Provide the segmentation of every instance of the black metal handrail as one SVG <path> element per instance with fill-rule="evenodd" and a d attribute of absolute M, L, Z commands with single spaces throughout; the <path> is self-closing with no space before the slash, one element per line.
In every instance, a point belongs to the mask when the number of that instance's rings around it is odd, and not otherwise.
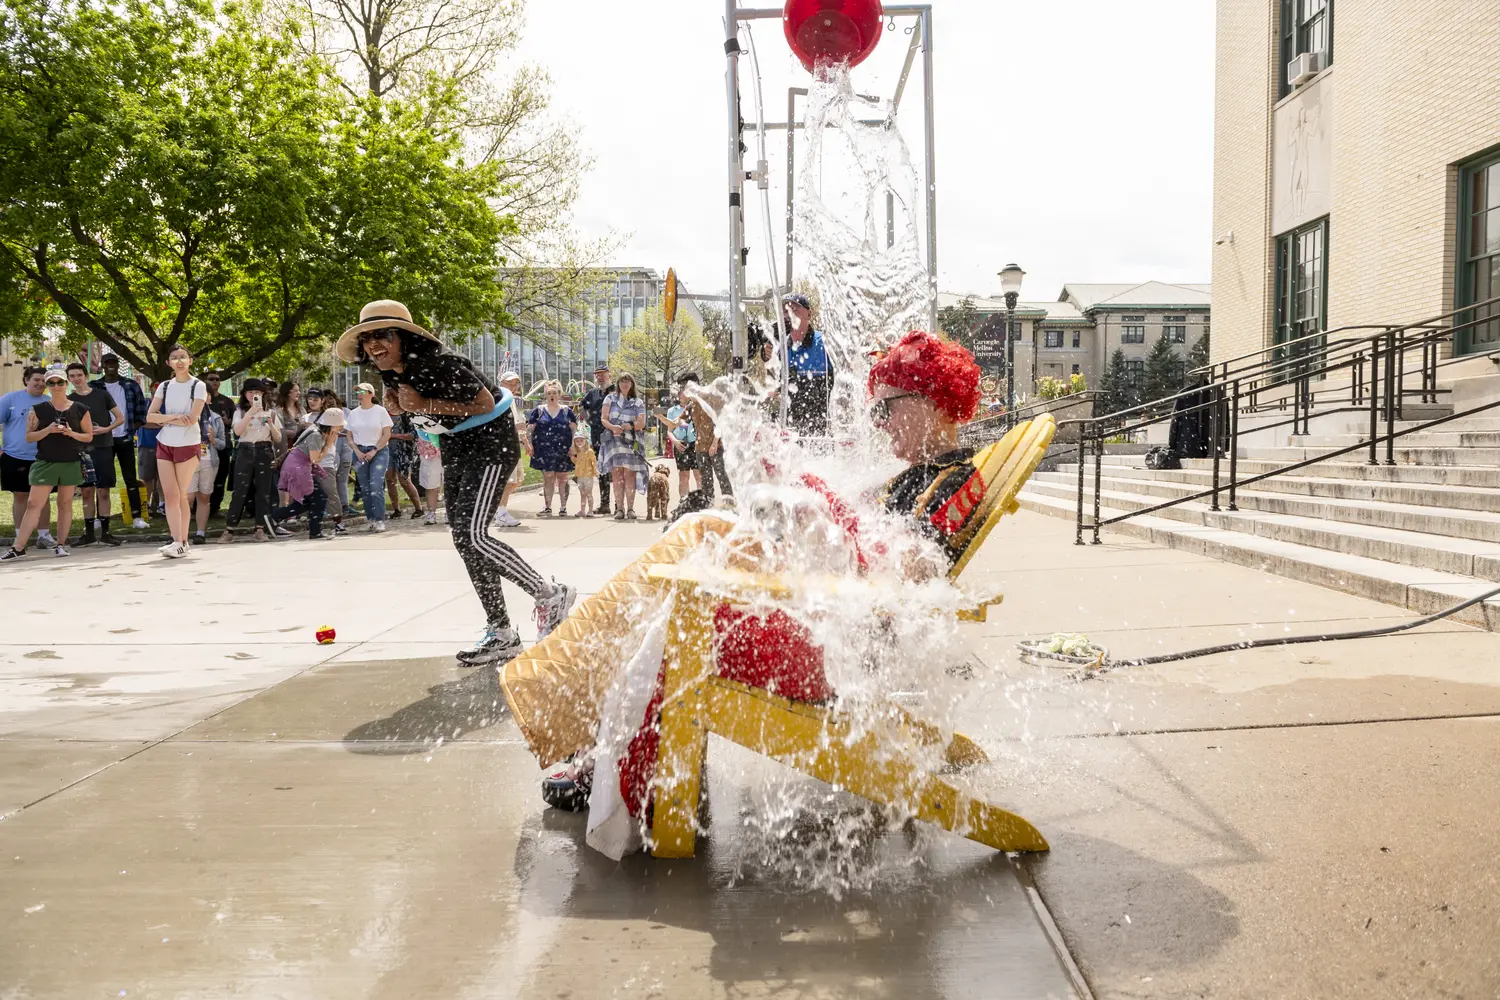
<path fill-rule="evenodd" d="M 1086 465 L 1090 449 L 1094 457 L 1093 544 L 1099 544 L 1100 527 L 1207 497 L 1212 511 L 1220 510 L 1220 494 L 1228 492 L 1228 510 L 1237 510 L 1238 487 L 1367 449 L 1369 465 L 1380 464 L 1380 444 L 1385 446 L 1385 464 L 1395 465 L 1394 442 L 1405 435 L 1500 406 L 1499 402 L 1437 417 L 1398 431 L 1394 425 L 1409 402 L 1435 403 L 1447 391 L 1437 385 L 1437 370 L 1459 361 L 1500 356 L 1500 349 L 1439 360 L 1443 343 L 1454 344 L 1461 333 L 1493 318 L 1473 315 L 1500 300 L 1499 296 L 1413 324 L 1358 327 L 1374 333 L 1328 342 L 1324 333 L 1297 339 L 1305 345 L 1294 359 L 1278 353 L 1288 345 L 1278 345 L 1197 371 L 1210 377 L 1205 383 L 1176 394 L 1108 414 L 1059 422 L 1059 428 L 1077 426 L 1079 435 L 1075 544 L 1083 544 Z M 1172 417 L 1204 413 L 1208 416 L 1212 483 L 1207 490 L 1102 519 L 1102 461 L 1107 438 L 1132 433 Z M 1241 480 L 1237 472 L 1241 413 L 1258 413 L 1266 405 L 1257 398 L 1272 377 L 1292 390 L 1269 405 L 1285 410 L 1290 397 L 1291 413 L 1286 420 L 1259 424 L 1245 433 L 1262 433 L 1291 425 L 1293 435 L 1308 435 L 1315 405 L 1319 416 L 1349 411 L 1369 413 L 1369 435 L 1358 443 Z M 1347 372 L 1349 381 L 1322 390 L 1322 406 L 1312 385 Z M 1438 321 L 1465 314 L 1475 317 L 1463 322 L 1437 327 Z M 1230 365 L 1257 356 L 1261 360 L 1234 371 Z M 1408 376 L 1421 381 L 1415 388 L 1407 388 Z M 1227 484 L 1220 468 L 1227 456 Z M 1339 405 L 1328 406 L 1330 394 Z"/>

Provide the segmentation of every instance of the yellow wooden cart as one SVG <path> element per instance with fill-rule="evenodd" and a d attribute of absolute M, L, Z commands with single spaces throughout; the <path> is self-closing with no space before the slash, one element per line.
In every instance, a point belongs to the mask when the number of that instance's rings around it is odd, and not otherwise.
<path fill-rule="evenodd" d="M 897 721 L 893 730 L 858 732 L 836 707 L 801 703 L 718 676 L 713 669 L 714 610 L 729 595 L 749 599 L 786 598 L 809 586 L 860 587 L 860 581 L 800 580 L 747 572 L 689 570 L 678 563 L 703 529 L 686 525 L 666 537 L 601 591 L 580 605 L 558 631 L 502 671 L 502 687 L 523 734 L 545 764 L 587 743 L 597 725 L 597 710 L 608 667 L 577 665 L 602 648 L 589 638 L 627 616 L 630 602 L 649 592 L 673 591 L 676 599 L 668 640 L 650 849 L 656 857 L 692 857 L 709 732 L 875 802 L 909 809 L 920 818 L 1000 851 L 1042 851 L 1049 846 L 1041 833 L 1024 818 L 968 795 L 926 767 L 908 748 L 931 745 L 942 738 L 937 729 L 892 704 L 888 715 Z M 1040 462 L 1055 432 L 1055 421 L 1046 415 L 1022 424 L 974 457 L 984 491 L 973 490 L 977 506 L 964 552 L 949 573 L 957 579 L 1003 515 L 1018 510 L 1017 494 Z M 962 766 L 988 759 L 974 741 L 956 734 L 945 748 L 945 763 Z M 996 595 L 959 614 L 961 620 L 982 621 L 1002 596 Z M 558 714 L 559 696 L 571 697 L 573 707 Z"/>

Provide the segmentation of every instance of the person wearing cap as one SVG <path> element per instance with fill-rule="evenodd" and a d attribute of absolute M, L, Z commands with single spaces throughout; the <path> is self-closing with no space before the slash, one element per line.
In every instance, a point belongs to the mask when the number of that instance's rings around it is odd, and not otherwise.
<path fill-rule="evenodd" d="M 221 391 L 221 385 L 230 377 L 226 371 L 210 371 L 201 376 L 209 393 L 208 409 L 217 414 L 226 432 L 224 436 L 216 440 L 217 455 L 216 476 L 210 498 L 209 509 L 212 516 L 220 514 L 223 498 L 232 468 L 233 439 L 228 432 L 234 421 L 236 408 L 235 399 Z"/>
<path fill-rule="evenodd" d="M 264 542 L 276 537 L 272 517 L 276 501 L 275 449 L 281 435 L 279 420 L 267 403 L 267 390 L 263 381 L 257 378 L 247 378 L 241 386 L 241 396 L 231 425 L 237 442 L 234 453 L 233 492 L 224 531 L 217 541 L 224 543 L 233 542 L 233 530 L 239 524 L 247 505 L 251 508 L 255 523 L 254 540 Z"/>
<path fill-rule="evenodd" d="M 142 500 L 135 443 L 137 432 L 145 428 L 148 405 L 144 391 L 134 380 L 121 377 L 120 360 L 114 353 L 105 353 L 101 359 L 102 376 L 88 383 L 92 388 L 105 391 L 124 415 L 124 422 L 113 429 L 111 443 L 115 461 L 127 493 L 127 503 L 135 529 L 144 529 L 149 526 L 143 518 Z M 121 510 L 122 525 L 125 518 L 125 510 Z"/>
<path fill-rule="evenodd" d="M 114 429 L 124 422 L 124 414 L 105 390 L 93 387 L 88 383 L 86 367 L 80 362 L 72 362 L 67 367 L 67 375 L 73 389 L 71 398 L 88 408 L 93 428 L 93 440 L 85 451 L 85 474 L 83 489 L 84 532 L 77 544 L 81 546 L 92 545 L 96 540 L 116 547 L 121 541 L 110 532 L 110 492 L 116 485 L 115 459 L 112 443 Z"/>
<path fill-rule="evenodd" d="M 29 473 L 37 455 L 38 445 L 26 437 L 32 409 L 45 398 L 45 368 L 27 366 L 23 371 L 23 387 L 0 397 L 0 427 L 4 428 L 0 441 L 0 489 L 12 494 L 13 525 L 19 526 L 27 513 L 31 488 Z M 51 549 L 57 544 L 50 532 L 50 505 L 41 514 L 38 544 Z"/>
<path fill-rule="evenodd" d="M 363 499 L 368 531 L 381 532 L 386 531 L 386 475 L 390 459 L 388 446 L 394 422 L 385 407 L 375 402 L 375 388 L 371 383 L 361 382 L 355 387 L 354 394 L 358 405 L 347 412 L 347 423 L 354 454 L 356 479 Z"/>
<path fill-rule="evenodd" d="M 607 365 L 600 364 L 595 370 L 593 388 L 586 392 L 580 401 L 580 408 L 587 416 L 592 447 L 597 455 L 602 446 L 605 430 L 603 422 L 603 413 L 604 401 L 614 390 L 610 370 Z M 599 504 L 596 513 L 602 516 L 609 516 L 611 490 L 606 486 L 600 490 Z"/>
<path fill-rule="evenodd" d="M 787 330 L 786 355 L 788 374 L 788 419 L 791 427 L 802 435 L 821 436 L 828 434 L 828 412 L 833 383 L 833 372 L 822 332 L 811 328 L 811 302 L 804 293 L 793 293 L 783 299 Z"/>
<path fill-rule="evenodd" d="M 515 401 L 510 412 L 517 431 L 518 439 L 525 456 L 533 454 L 531 440 L 522 403 L 522 377 L 514 371 L 507 371 L 501 374 L 498 383 L 501 388 L 511 393 Z M 525 462 L 518 461 L 507 480 L 502 493 L 501 503 L 494 516 L 494 524 L 499 527 L 510 528 L 520 527 L 521 522 L 509 512 L 509 504 L 514 493 L 525 482 L 526 474 Z"/>
<path fill-rule="evenodd" d="M 93 440 L 93 427 L 88 408 L 67 396 L 69 382 L 64 367 L 53 367 L 46 370 L 43 379 L 48 398 L 35 404 L 27 415 L 25 440 L 36 445 L 36 454 L 28 473 L 30 488 L 24 518 L 18 522 L 12 545 L 0 558 L 6 562 L 26 555 L 27 542 L 49 508 L 52 491 L 56 490 L 59 504 L 55 555 L 62 557 L 70 555 L 66 546 L 71 520 L 74 491 L 83 483 L 82 457 Z"/>
<path fill-rule="evenodd" d="M 495 665 L 509 661 L 522 652 L 522 641 L 509 616 L 502 585 L 507 579 L 534 598 L 538 636 L 546 637 L 565 618 L 578 595 L 573 587 L 548 581 L 509 546 L 489 533 L 489 525 L 500 503 L 503 485 L 520 459 L 521 445 L 511 413 L 515 398 L 493 385 L 468 359 L 445 350 L 437 337 L 416 323 L 404 303 L 383 299 L 364 306 L 358 323 L 344 332 L 335 346 L 336 355 L 346 364 L 367 363 L 380 370 L 387 393 L 395 394 L 402 408 L 411 414 L 418 430 L 439 438 L 450 532 L 488 620 L 478 644 L 457 654 L 463 666 Z"/>

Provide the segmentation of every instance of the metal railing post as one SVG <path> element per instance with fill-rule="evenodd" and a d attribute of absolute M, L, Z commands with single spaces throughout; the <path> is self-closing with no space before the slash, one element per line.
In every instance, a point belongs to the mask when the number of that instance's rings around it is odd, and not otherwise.
<path fill-rule="evenodd" d="M 1229 499 L 1228 510 L 1237 511 L 1237 447 L 1240 394 L 1240 382 L 1236 379 L 1232 384 L 1232 400 L 1229 415 L 1230 428 L 1229 437 Z"/>
<path fill-rule="evenodd" d="M 1089 440 L 1087 425 L 1080 425 L 1080 432 L 1078 454 L 1076 509 L 1076 524 L 1075 545 L 1083 545 L 1085 489 L 1085 471 L 1087 459 L 1087 444 Z"/>
<path fill-rule="evenodd" d="M 1397 336 L 1395 331 L 1391 331 L 1387 336 L 1390 354 L 1386 362 L 1385 394 L 1386 439 L 1386 465 L 1394 465 L 1394 425 L 1396 418 L 1396 377 L 1399 360 L 1396 356 L 1397 350 Z"/>
<path fill-rule="evenodd" d="M 1380 346 L 1378 337 L 1372 341 L 1370 357 L 1369 416 L 1370 428 L 1368 465 L 1378 465 L 1378 408 L 1380 396 L 1379 383 L 1379 364 Z"/>
<path fill-rule="evenodd" d="M 1102 460 L 1105 448 L 1105 428 L 1101 427 L 1095 438 L 1095 472 L 1094 481 L 1093 530 L 1092 544 L 1101 544 L 1100 533 L 1102 478 Z"/>
<path fill-rule="evenodd" d="M 1222 386 L 1215 386 L 1212 395 L 1210 414 L 1211 448 L 1212 460 L 1212 488 L 1211 511 L 1220 511 L 1219 499 L 1220 485 L 1221 437 L 1221 410 L 1223 402 Z"/>

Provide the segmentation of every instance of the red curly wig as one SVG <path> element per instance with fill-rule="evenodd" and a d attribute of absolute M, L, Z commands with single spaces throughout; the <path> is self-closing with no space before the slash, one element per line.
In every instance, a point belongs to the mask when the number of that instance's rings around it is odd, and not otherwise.
<path fill-rule="evenodd" d="M 980 401 L 980 369 L 969 351 L 956 343 L 922 331 L 911 331 L 876 362 L 869 375 L 868 390 L 872 395 L 877 384 L 884 384 L 923 395 L 932 400 L 940 412 L 956 423 L 965 423 L 972 418 Z"/>

